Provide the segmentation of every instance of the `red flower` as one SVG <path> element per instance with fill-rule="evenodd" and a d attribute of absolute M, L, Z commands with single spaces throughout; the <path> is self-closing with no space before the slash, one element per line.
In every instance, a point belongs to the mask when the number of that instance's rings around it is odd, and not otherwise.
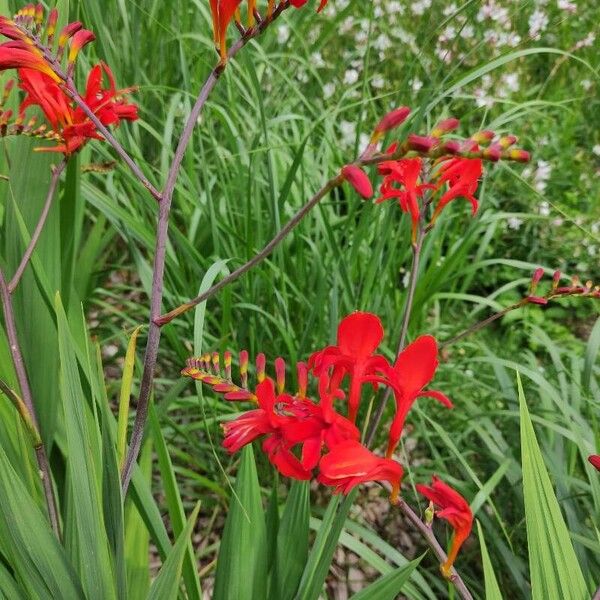
<path fill-rule="evenodd" d="M 19 69 L 20 87 L 27 93 L 19 111 L 23 114 L 27 108 L 33 105 L 40 106 L 56 135 L 59 145 L 51 148 L 38 148 L 39 151 L 61 152 L 68 155 L 79 149 L 90 139 L 103 139 L 87 116 L 80 107 L 73 108 L 69 98 L 58 84 L 50 77 L 39 71 L 31 69 Z M 122 119 L 134 121 L 138 118 L 137 106 L 126 102 L 121 96 L 129 90 L 116 90 L 113 74 L 108 66 L 102 63 L 92 68 L 89 74 L 84 99 L 90 108 L 105 126 L 118 125 Z M 107 89 L 103 89 L 103 77 L 105 73 L 110 84 Z"/>
<path fill-rule="evenodd" d="M 599 471 L 600 471 L 600 455 L 591 455 L 588 457 L 588 461 Z"/>
<path fill-rule="evenodd" d="M 403 472 L 402 466 L 395 461 L 385 458 L 378 457 L 357 441 L 349 440 L 337 445 L 320 460 L 318 480 L 325 485 L 334 486 L 336 493 L 348 494 L 355 486 L 370 481 L 388 481 L 392 487 L 390 501 L 395 504 L 398 500 Z"/>
<path fill-rule="evenodd" d="M 437 516 L 447 521 L 454 528 L 454 536 L 447 560 L 441 567 L 442 572 L 448 579 L 451 574 L 451 568 L 463 543 L 469 537 L 472 527 L 473 515 L 469 505 L 461 495 L 434 475 L 431 486 L 417 484 L 416 489 L 423 495 L 441 509 L 436 512 Z"/>
<path fill-rule="evenodd" d="M 431 336 L 426 335 L 418 338 L 412 343 L 400 354 L 389 375 L 390 383 L 393 389 L 396 401 L 396 412 L 390 428 L 388 446 L 386 456 L 390 459 L 400 439 L 406 417 L 416 399 L 425 396 L 434 398 L 449 408 L 453 406 L 450 400 L 441 392 L 430 390 L 423 391 L 424 387 L 431 381 L 439 364 L 437 358 L 438 353 L 436 340 Z"/>
<path fill-rule="evenodd" d="M 350 183 L 357 193 L 365 199 L 370 199 L 373 195 L 373 187 L 366 173 L 360 168 L 355 165 L 345 165 L 341 171 L 346 181 Z"/>
<path fill-rule="evenodd" d="M 222 426 L 225 434 L 223 446 L 230 453 L 234 453 L 261 436 L 267 435 L 263 443 L 263 450 L 268 456 L 271 463 L 285 476 L 303 480 L 311 479 L 311 470 L 305 469 L 299 459 L 292 453 L 291 448 L 296 444 L 285 439 L 283 426 L 291 419 L 295 419 L 300 427 L 299 418 L 302 412 L 308 406 L 298 407 L 294 398 L 288 395 L 276 396 L 274 382 L 267 378 L 256 387 L 256 394 L 259 408 L 248 412 Z M 307 400 L 303 404 L 310 404 Z"/>
<path fill-rule="evenodd" d="M 482 174 L 482 160 L 466 158 L 456 157 L 443 162 L 438 175 L 438 185 L 440 186 L 447 182 L 449 184 L 449 188 L 441 197 L 438 202 L 432 218 L 432 224 L 436 220 L 440 213 L 447 204 L 454 199 L 462 197 L 466 199 L 471 203 L 473 216 L 477 211 L 478 207 L 478 201 L 473 194 L 477 191 L 479 179 Z"/>
<path fill-rule="evenodd" d="M 412 242 L 416 242 L 420 213 L 419 199 L 423 196 L 424 190 L 434 187 L 428 184 L 419 184 L 422 162 L 420 158 L 410 158 L 396 161 L 384 161 L 379 166 L 379 172 L 385 176 L 380 189 L 381 197 L 375 202 L 380 203 L 390 199 L 397 198 L 402 211 L 410 214 L 412 225 Z M 396 183 L 402 187 L 395 187 Z"/>
<path fill-rule="evenodd" d="M 348 397 L 348 417 L 351 422 L 355 423 L 360 401 L 361 386 L 375 376 L 377 372 L 385 372 L 390 366 L 382 355 L 373 354 L 384 336 L 383 328 L 378 317 L 370 313 L 362 312 L 355 312 L 342 320 L 338 328 L 337 339 L 337 345 L 328 347 L 312 355 L 309 360 L 309 366 L 317 377 L 325 377 L 333 369 L 331 378 L 328 382 L 330 394 L 327 399 L 322 391 L 322 403 L 331 402 L 339 384 L 345 375 L 349 375 L 351 379 L 350 391 Z"/>
<path fill-rule="evenodd" d="M 215 43 L 218 46 L 222 62 L 227 59 L 227 54 L 226 35 L 227 29 L 235 14 L 242 0 L 210 0 L 210 6 L 213 26 L 213 30 Z"/>
<path fill-rule="evenodd" d="M 56 82 L 60 80 L 59 78 L 43 57 L 42 53 L 33 46 L 23 41 L 18 40 L 0 44 L 0 71 L 6 70 L 11 68 L 20 69 L 25 68 L 32 69 L 44 74 L 52 80 Z"/>

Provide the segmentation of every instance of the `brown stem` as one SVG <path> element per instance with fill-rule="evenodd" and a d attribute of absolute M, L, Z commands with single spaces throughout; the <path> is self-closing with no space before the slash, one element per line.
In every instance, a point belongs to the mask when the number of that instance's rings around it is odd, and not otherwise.
<path fill-rule="evenodd" d="M 34 231 L 20 263 L 13 277 L 7 286 L 10 294 L 14 292 L 29 262 L 41 235 L 49 213 L 55 194 L 56 189 L 59 179 L 67 164 L 67 160 L 65 157 L 56 168 L 55 166 L 52 171 L 52 176 L 45 203 Z"/>
<path fill-rule="evenodd" d="M 398 507 L 413 525 L 421 534 L 440 562 L 440 564 L 446 563 L 448 557 L 436 538 L 431 528 L 423 522 L 420 518 L 405 501 L 401 498 L 397 505 Z M 453 585 L 463 600 L 473 600 L 472 596 L 456 569 L 452 567 L 449 580 Z"/>
<path fill-rule="evenodd" d="M 144 367 L 141 381 L 136 414 L 129 448 L 121 475 L 123 494 L 126 493 L 142 443 L 160 341 L 160 326 L 155 323 L 160 317 L 162 301 L 169 219 L 174 189 L 182 162 L 196 124 L 209 96 L 226 67 L 226 63 L 220 62 L 212 71 L 202 88 L 183 129 L 159 204 L 159 210 L 154 261 L 151 299 L 149 331 L 144 360 Z M 245 35 L 232 46 L 228 54 L 229 59 L 233 58 L 249 41 L 259 35 L 286 9 L 290 6 L 289 0 L 280 3 L 270 17 L 265 19 L 256 27 L 246 31 Z"/>
<path fill-rule="evenodd" d="M 507 307 L 499 312 L 495 313 L 483 320 L 474 324 L 459 334 L 444 342 L 440 345 L 440 349 L 442 349 L 457 342 L 466 337 L 478 331 L 484 327 L 501 318 L 511 311 L 518 309 L 528 304 L 527 299 L 525 299 Z"/>
<path fill-rule="evenodd" d="M 23 358 L 18 339 L 11 296 L 4 274 L 0 268 L 0 294 L 2 301 L 7 338 L 12 359 L 23 400 L 35 429 L 39 432 L 39 426 Z M 51 473 L 44 446 L 40 444 L 35 450 L 37 460 L 51 525 L 56 535 L 60 540 L 60 529 L 54 491 L 52 486 Z"/>
<path fill-rule="evenodd" d="M 327 182 L 290 220 L 264 248 L 243 265 L 224 278 L 205 292 L 195 298 L 155 320 L 155 324 L 160 327 L 164 326 L 175 318 L 208 299 L 226 286 L 240 277 L 271 254 L 274 250 L 316 205 L 333 189 L 341 184 L 344 180 L 343 175 L 338 175 Z"/>
<path fill-rule="evenodd" d="M 600 588 L 599 586 L 595 593 L 592 599 L 593 600 L 600 600 Z"/>

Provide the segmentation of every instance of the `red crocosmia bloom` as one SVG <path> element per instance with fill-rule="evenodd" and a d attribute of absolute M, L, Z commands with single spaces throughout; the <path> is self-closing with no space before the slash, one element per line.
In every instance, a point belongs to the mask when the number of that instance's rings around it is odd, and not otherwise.
<path fill-rule="evenodd" d="M 461 197 L 466 199 L 471 203 L 473 216 L 477 211 L 478 207 L 478 200 L 474 197 L 483 169 L 481 159 L 475 159 L 456 157 L 443 162 L 441 166 L 439 174 L 438 185 L 440 186 L 447 182 L 449 186 L 448 190 L 442 195 L 438 202 L 432 218 L 432 224 L 436 220 L 443 208 L 451 201 Z"/>
<path fill-rule="evenodd" d="M 373 188 L 371 182 L 365 172 L 360 168 L 355 165 L 347 165 L 342 168 L 342 174 L 347 182 L 350 183 L 357 193 L 365 199 L 370 199 L 373 195 Z"/>
<path fill-rule="evenodd" d="M 103 139 L 87 116 L 80 107 L 73 108 L 70 99 L 55 81 L 43 73 L 32 69 L 19 69 L 20 87 L 27 93 L 19 111 L 23 114 L 29 106 L 36 105 L 40 107 L 56 135 L 59 145 L 51 148 L 37 148 L 38 151 L 60 152 L 69 155 L 81 148 L 90 139 Z M 134 121 L 138 118 L 136 105 L 126 102 L 121 96 L 130 90 L 116 90 L 114 78 L 108 66 L 103 63 L 95 66 L 90 72 L 84 96 L 86 103 L 105 126 L 118 125 L 122 119 Z M 105 73 L 110 84 L 107 89 L 103 88 L 103 77 Z"/>
<path fill-rule="evenodd" d="M 447 560 L 441 567 L 442 572 L 446 578 L 450 577 L 453 564 L 462 545 L 472 531 L 473 515 L 469 505 L 461 495 L 434 475 L 431 486 L 417 484 L 416 489 L 440 509 L 435 514 L 446 521 L 454 528 L 454 536 Z"/>
<path fill-rule="evenodd" d="M 52 80 L 56 82 L 60 81 L 59 77 L 54 72 L 43 57 L 40 51 L 29 43 L 19 40 L 0 44 L 0 71 L 14 68 L 19 69 L 24 68 L 36 70 L 44 74 Z"/>
<path fill-rule="evenodd" d="M 420 158 L 409 158 L 395 161 L 384 161 L 379 166 L 379 172 L 385 176 L 380 189 L 381 195 L 375 202 L 380 203 L 394 198 L 398 200 L 401 210 L 410 214 L 412 225 L 412 242 L 416 242 L 420 212 L 419 200 L 423 195 L 425 190 L 433 188 L 431 184 L 420 184 L 419 180 L 421 172 L 422 162 Z"/>
<path fill-rule="evenodd" d="M 290 4 L 296 8 L 300 8 L 304 6 L 308 1 L 309 0 L 290 0 Z M 327 4 L 328 0 L 321 0 L 318 8 L 317 11 L 318 12 L 322 11 L 323 9 Z"/>
<path fill-rule="evenodd" d="M 354 487 L 362 483 L 372 481 L 388 481 L 392 487 L 390 501 L 395 504 L 398 500 L 403 470 L 401 465 L 396 461 L 385 458 L 378 457 L 357 441 L 349 440 L 337 445 L 320 460 L 318 480 L 323 484 L 335 487 L 336 493 L 348 494 Z"/>
<path fill-rule="evenodd" d="M 350 375 L 351 383 L 348 398 L 348 417 L 351 422 L 355 422 L 359 406 L 362 384 L 369 381 L 377 372 L 386 372 L 390 365 L 383 356 L 374 354 L 384 335 L 382 324 L 378 317 L 370 313 L 362 312 L 355 312 L 342 320 L 338 328 L 336 345 L 328 347 L 312 355 L 307 363 L 317 377 L 324 377 L 333 369 L 331 378 L 329 382 L 329 389 L 334 392 L 345 375 Z"/>
<path fill-rule="evenodd" d="M 222 62 L 227 60 L 227 47 L 226 40 L 227 28 L 233 19 L 238 8 L 242 0 L 210 0 L 210 6 L 212 19 L 215 44 L 218 46 Z"/>
<path fill-rule="evenodd" d="M 266 437 L 263 443 L 263 450 L 267 453 L 272 464 L 285 476 L 306 480 L 311 478 L 311 471 L 303 467 L 301 462 L 290 449 L 296 444 L 295 440 L 290 441 L 285 438 L 285 426 L 294 421 L 299 431 L 299 438 L 303 439 L 313 434 L 313 429 L 305 430 L 302 417 L 310 416 L 310 408 L 313 404 L 306 400 L 300 402 L 291 396 L 285 394 L 277 396 L 275 392 L 275 385 L 271 379 L 267 378 L 256 387 L 256 394 L 259 408 L 248 412 L 222 426 L 225 434 L 223 445 L 228 452 L 234 453 L 264 434 Z"/>
<path fill-rule="evenodd" d="M 416 399 L 425 396 L 434 398 L 450 409 L 454 405 L 442 392 L 422 389 L 432 380 L 439 363 L 437 357 L 438 352 L 436 340 L 432 336 L 426 335 L 418 338 L 401 352 L 389 375 L 390 382 L 396 399 L 396 412 L 390 428 L 388 446 L 386 456 L 390 459 L 398 444 L 407 415 Z"/>
<path fill-rule="evenodd" d="M 600 455 L 591 455 L 588 457 L 588 461 L 599 471 L 600 471 Z"/>

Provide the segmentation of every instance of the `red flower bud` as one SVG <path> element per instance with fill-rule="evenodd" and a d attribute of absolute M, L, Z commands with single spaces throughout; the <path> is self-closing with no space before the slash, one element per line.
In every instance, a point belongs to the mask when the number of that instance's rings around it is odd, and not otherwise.
<path fill-rule="evenodd" d="M 482 153 L 483 157 L 493 162 L 496 162 L 500 160 L 502 154 L 501 151 L 502 149 L 500 145 L 495 143 L 484 149 Z"/>
<path fill-rule="evenodd" d="M 518 141 L 518 138 L 514 135 L 509 135 L 501 137 L 498 141 L 498 143 L 503 149 L 507 149 Z"/>
<path fill-rule="evenodd" d="M 432 131 L 430 136 L 436 137 L 440 137 L 444 134 L 450 132 L 454 130 L 458 127 L 460 123 L 458 119 L 454 118 L 448 118 L 438 123 Z"/>
<path fill-rule="evenodd" d="M 599 472 L 600 470 L 600 455 L 589 455 L 588 460 L 592 466 L 594 466 Z"/>
<path fill-rule="evenodd" d="M 443 143 L 442 147 L 444 151 L 448 154 L 455 155 L 460 153 L 461 149 L 461 145 L 458 141 L 450 140 Z"/>
<path fill-rule="evenodd" d="M 285 377 L 286 365 L 284 359 L 279 357 L 275 359 L 276 383 L 277 393 L 282 394 L 284 390 L 285 386 Z"/>
<path fill-rule="evenodd" d="M 342 168 L 342 174 L 344 178 L 355 190 L 355 191 L 365 199 L 370 199 L 374 193 L 372 185 L 366 173 L 360 168 L 355 165 L 347 165 Z"/>
<path fill-rule="evenodd" d="M 471 136 L 472 140 L 481 145 L 488 145 L 495 136 L 495 132 L 488 130 L 483 130 Z"/>
<path fill-rule="evenodd" d="M 397 127 L 404 122 L 411 112 L 410 108 L 404 106 L 396 109 L 386 114 L 379 122 L 375 129 L 372 137 L 372 141 L 380 140 L 384 133 Z"/>
<path fill-rule="evenodd" d="M 524 150 L 520 149 L 511 149 L 506 154 L 506 158 L 517 162 L 526 163 L 530 161 L 530 153 Z"/>
<path fill-rule="evenodd" d="M 541 305 L 545 305 L 548 304 L 548 300 L 545 298 L 537 296 L 528 296 L 527 299 L 528 302 L 537 304 Z"/>
<path fill-rule="evenodd" d="M 266 376 L 266 358 L 264 353 L 259 353 L 256 358 L 256 373 L 258 382 L 261 383 L 265 380 Z"/>
<path fill-rule="evenodd" d="M 438 144 L 438 140 L 435 137 L 421 136 L 414 134 L 409 134 L 407 141 L 409 149 L 415 151 L 422 153 L 427 153 L 434 147 Z"/>

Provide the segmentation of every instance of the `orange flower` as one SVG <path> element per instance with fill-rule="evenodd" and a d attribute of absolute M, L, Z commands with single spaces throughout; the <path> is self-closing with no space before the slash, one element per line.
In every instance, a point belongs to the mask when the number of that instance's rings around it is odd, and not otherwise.
<path fill-rule="evenodd" d="M 210 6 L 213 26 L 214 40 L 217 47 L 218 47 L 222 62 L 227 61 L 227 52 L 226 35 L 228 27 L 240 5 L 242 0 L 210 0 Z"/>
<path fill-rule="evenodd" d="M 473 515 L 469 505 L 461 495 L 434 475 L 432 479 L 432 486 L 417 484 L 416 489 L 440 509 L 435 514 L 446 521 L 454 528 L 454 535 L 447 561 L 441 567 L 441 571 L 446 578 L 451 577 L 451 570 L 461 546 L 471 533 L 473 519 Z"/>

